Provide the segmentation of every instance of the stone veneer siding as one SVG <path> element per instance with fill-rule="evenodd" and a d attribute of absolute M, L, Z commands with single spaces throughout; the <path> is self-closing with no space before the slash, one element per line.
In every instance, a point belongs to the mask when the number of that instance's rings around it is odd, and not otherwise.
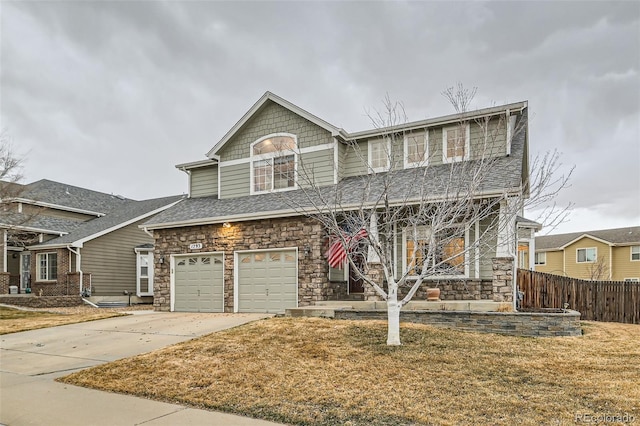
<path fill-rule="evenodd" d="M 39 297 L 35 295 L 19 295 L 17 296 L 0 296 L 0 303 L 16 306 L 35 308 L 67 307 L 82 305 L 82 299 L 79 295 L 75 296 L 47 296 Z"/>
<path fill-rule="evenodd" d="M 224 252 L 225 263 L 224 268 L 224 302 L 225 312 L 233 312 L 234 286 L 234 252 L 241 250 L 255 250 L 298 247 L 298 306 L 313 305 L 315 301 L 335 300 L 342 291 L 338 289 L 339 283 L 333 283 L 328 281 L 328 265 L 323 255 L 327 247 L 327 236 L 320 223 L 308 217 L 291 217 L 231 223 L 231 227 L 225 229 L 221 224 L 217 224 L 155 230 L 154 271 L 154 309 L 158 311 L 169 311 L 171 306 L 170 281 L 170 255 L 211 252 Z M 202 249 L 190 250 L 189 245 L 193 243 L 202 243 Z M 307 246 L 310 250 L 309 254 L 304 253 Z"/>
<path fill-rule="evenodd" d="M 582 334 L 580 323 L 580 312 L 569 310 L 565 313 L 492 312 L 430 311 L 410 310 L 412 311 L 401 311 L 400 321 L 433 325 L 437 327 L 448 328 L 459 330 L 534 337 L 577 336 Z M 342 310 L 335 310 L 334 318 L 339 319 L 360 320 L 364 319 L 387 320 L 387 314 L 386 310 L 359 310 L 346 309 Z"/>
<path fill-rule="evenodd" d="M 500 302 L 513 302 L 513 294 L 514 290 L 513 277 L 514 272 L 513 269 L 513 257 L 497 257 L 492 259 L 493 281 L 493 301 Z"/>

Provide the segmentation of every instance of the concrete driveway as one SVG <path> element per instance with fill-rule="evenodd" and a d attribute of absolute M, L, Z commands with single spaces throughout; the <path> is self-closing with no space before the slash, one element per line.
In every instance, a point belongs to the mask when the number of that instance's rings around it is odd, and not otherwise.
<path fill-rule="evenodd" d="M 219 314 L 159 313 L 147 311 L 138 311 L 133 315 L 4 335 L 0 336 L 0 423 L 7 425 L 183 425 L 273 425 L 273 423 L 220 413 L 193 409 L 178 405 L 152 401 L 140 398 L 87 389 L 55 382 L 54 379 L 78 370 L 157 349 L 207 334 L 269 317 L 265 314 Z"/>

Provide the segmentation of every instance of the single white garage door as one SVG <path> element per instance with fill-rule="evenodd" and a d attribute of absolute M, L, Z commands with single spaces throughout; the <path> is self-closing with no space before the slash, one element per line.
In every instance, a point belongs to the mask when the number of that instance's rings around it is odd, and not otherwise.
<path fill-rule="evenodd" d="M 250 252 L 241 252 L 236 254 L 237 268 L 237 312 L 277 313 L 282 312 L 287 308 L 297 307 L 297 254 L 295 249 L 284 249 L 286 250 Z"/>
<path fill-rule="evenodd" d="M 224 292 L 223 288 L 224 282 L 224 263 L 222 254 L 209 254 L 207 255 L 200 255 L 180 256 L 175 258 L 175 273 L 174 284 L 175 294 L 174 311 L 183 312 L 224 312 L 223 304 Z"/>

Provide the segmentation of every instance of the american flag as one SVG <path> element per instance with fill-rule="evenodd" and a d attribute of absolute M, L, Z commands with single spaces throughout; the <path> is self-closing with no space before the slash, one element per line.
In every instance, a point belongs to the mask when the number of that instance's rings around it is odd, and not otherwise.
<path fill-rule="evenodd" d="M 343 244 L 342 239 L 335 237 L 329 248 L 325 254 L 329 264 L 333 268 L 339 268 L 341 269 L 346 262 L 348 253 L 356 246 L 358 241 L 368 236 L 366 229 L 362 228 L 354 235 L 350 236 L 343 233 L 343 237 L 346 244 L 346 248 Z"/>

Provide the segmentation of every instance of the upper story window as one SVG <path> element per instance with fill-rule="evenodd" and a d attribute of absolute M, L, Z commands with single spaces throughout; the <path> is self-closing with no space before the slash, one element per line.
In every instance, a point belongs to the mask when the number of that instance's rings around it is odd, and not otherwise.
<path fill-rule="evenodd" d="M 428 131 L 426 131 L 424 135 L 406 135 L 404 138 L 404 168 L 427 165 L 426 164 L 428 153 Z"/>
<path fill-rule="evenodd" d="M 260 139 L 252 144 L 251 149 L 251 194 L 258 193 L 290 189 L 296 188 L 296 170 L 297 156 L 296 152 L 297 142 L 295 135 L 285 134 L 273 134 Z"/>
<path fill-rule="evenodd" d="M 377 140 L 370 140 L 368 143 L 368 154 L 369 172 L 379 172 L 388 171 L 390 168 L 390 159 L 391 145 L 389 139 L 381 139 Z"/>
<path fill-rule="evenodd" d="M 577 249 L 577 263 L 592 263 L 596 261 L 597 255 L 597 250 L 594 246 L 594 248 L 587 248 Z"/>
<path fill-rule="evenodd" d="M 640 246 L 631 246 L 631 260 L 634 261 L 640 261 Z"/>
<path fill-rule="evenodd" d="M 443 162 L 448 163 L 466 160 L 469 158 L 470 146 L 470 127 L 468 123 L 443 128 Z"/>
<path fill-rule="evenodd" d="M 51 253 L 42 253 L 37 255 L 38 267 L 38 281 L 52 281 L 57 279 L 57 254 L 53 252 Z"/>
<path fill-rule="evenodd" d="M 534 261 L 535 265 L 545 265 L 546 263 L 546 252 L 537 252 L 539 253 L 535 253 L 535 259 Z"/>

